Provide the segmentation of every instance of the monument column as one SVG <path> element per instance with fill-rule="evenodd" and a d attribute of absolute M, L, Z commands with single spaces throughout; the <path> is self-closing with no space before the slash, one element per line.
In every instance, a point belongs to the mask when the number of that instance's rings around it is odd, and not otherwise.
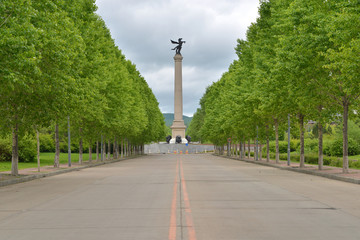
<path fill-rule="evenodd" d="M 177 54 L 174 56 L 175 64 L 175 73 L 174 92 L 174 120 L 177 121 L 182 121 L 183 119 L 183 109 L 182 102 L 183 104 L 182 95 L 182 60 L 183 58 L 181 54 Z"/>
<path fill-rule="evenodd" d="M 181 136 L 182 140 L 182 143 L 187 143 L 187 140 L 185 138 L 185 131 L 186 127 L 183 120 L 183 108 L 182 87 L 182 60 L 183 58 L 181 54 L 177 53 L 174 57 L 175 63 L 175 71 L 174 92 L 174 119 L 173 123 L 171 127 L 172 131 L 172 138 L 171 143 L 175 143 L 175 140 L 177 136 Z"/>

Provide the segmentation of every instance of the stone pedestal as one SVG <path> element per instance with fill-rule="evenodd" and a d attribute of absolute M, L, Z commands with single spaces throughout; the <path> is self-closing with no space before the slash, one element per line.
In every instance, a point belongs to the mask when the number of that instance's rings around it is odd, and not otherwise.
<path fill-rule="evenodd" d="M 182 60 L 183 58 L 181 54 L 177 54 L 174 56 L 175 64 L 175 71 L 174 92 L 174 120 L 172 126 L 170 127 L 172 130 L 172 138 L 170 142 L 171 143 L 175 143 L 176 136 L 181 136 L 182 140 L 182 143 L 187 143 L 187 140 L 185 138 L 185 131 L 186 127 L 183 120 L 183 108 L 182 87 Z"/>

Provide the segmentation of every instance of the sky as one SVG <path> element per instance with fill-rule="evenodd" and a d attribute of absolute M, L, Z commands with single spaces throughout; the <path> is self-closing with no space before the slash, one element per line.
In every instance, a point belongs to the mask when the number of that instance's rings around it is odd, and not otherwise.
<path fill-rule="evenodd" d="M 97 12 L 102 18 L 111 32 L 116 44 L 122 51 L 126 58 L 132 61 L 145 79 L 158 100 L 160 109 L 164 113 L 174 113 L 174 59 L 175 51 L 170 50 L 176 46 L 170 43 L 170 39 L 177 41 L 179 37 L 186 41 L 182 48 L 181 53 L 183 57 L 182 67 L 183 83 L 183 114 L 191 117 L 199 106 L 199 102 L 207 87 L 220 79 L 223 73 L 227 71 L 230 64 L 237 59 L 234 49 L 237 43 L 237 39 L 245 39 L 246 30 L 251 23 L 257 21 L 259 1 L 255 0 L 96 0 Z"/>

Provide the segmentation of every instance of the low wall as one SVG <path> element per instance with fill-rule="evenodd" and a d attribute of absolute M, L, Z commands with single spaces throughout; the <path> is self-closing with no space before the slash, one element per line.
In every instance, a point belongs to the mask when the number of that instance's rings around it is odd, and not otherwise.
<path fill-rule="evenodd" d="M 185 144 L 175 144 L 159 143 L 155 143 L 153 144 L 149 144 L 145 145 L 145 154 L 168 153 L 174 153 L 175 151 L 178 153 L 183 152 L 181 153 L 186 153 L 186 151 L 190 154 L 200 153 L 205 152 L 214 151 L 214 146 L 212 145 L 194 144 L 190 143 L 187 147 Z"/>

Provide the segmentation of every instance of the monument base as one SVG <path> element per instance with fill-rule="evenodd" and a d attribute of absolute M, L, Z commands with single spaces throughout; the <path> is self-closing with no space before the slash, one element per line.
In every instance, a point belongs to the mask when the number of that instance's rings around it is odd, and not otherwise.
<path fill-rule="evenodd" d="M 170 144 L 178 144 L 176 142 L 176 138 L 172 138 L 169 143 Z M 182 138 L 182 142 L 179 144 L 184 144 L 188 143 L 188 142 L 186 138 Z"/>
<path fill-rule="evenodd" d="M 170 127 L 172 130 L 172 139 L 170 141 L 171 144 L 176 143 L 176 137 L 179 136 L 181 137 L 182 141 L 181 143 L 186 144 L 188 142 L 185 137 L 185 133 L 186 127 L 183 120 L 174 120 L 172 126 Z"/>

